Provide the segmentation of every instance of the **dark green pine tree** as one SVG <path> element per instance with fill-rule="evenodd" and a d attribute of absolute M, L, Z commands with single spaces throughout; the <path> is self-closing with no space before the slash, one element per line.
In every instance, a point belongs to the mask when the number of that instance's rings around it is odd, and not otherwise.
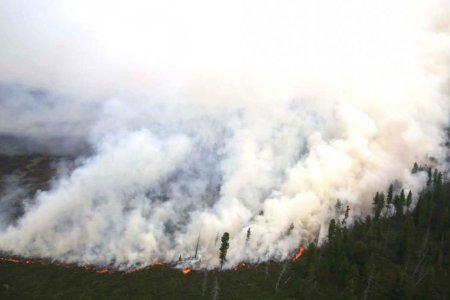
<path fill-rule="evenodd" d="M 438 175 L 439 173 L 437 169 L 434 169 L 433 176 L 433 183 L 435 186 L 438 180 Z"/>
<path fill-rule="evenodd" d="M 345 227 L 346 227 L 348 217 L 349 217 L 350 208 L 347 204 L 346 209 L 344 215 L 344 217 L 342 221 L 342 226 Z"/>
<path fill-rule="evenodd" d="M 432 169 L 430 166 L 428 169 L 428 176 L 427 185 L 428 187 L 431 186 L 432 180 Z"/>
<path fill-rule="evenodd" d="M 378 219 L 380 215 L 382 208 L 379 204 L 379 194 L 378 191 L 373 199 L 372 206 L 372 208 L 375 220 L 376 219 Z"/>
<path fill-rule="evenodd" d="M 411 204 L 412 204 L 412 193 L 413 192 L 409 191 L 406 199 L 406 207 L 408 212 L 409 212 Z"/>
<path fill-rule="evenodd" d="M 404 190 L 402 188 L 400 195 L 395 196 L 394 200 L 394 204 L 393 202 L 396 212 L 396 216 L 401 216 L 403 215 L 403 211 L 406 201 Z"/>
<path fill-rule="evenodd" d="M 393 201 L 393 186 L 394 185 L 390 184 L 387 195 L 386 202 L 387 211 L 389 214 Z"/>
<path fill-rule="evenodd" d="M 249 227 L 247 231 L 246 238 L 246 242 L 248 243 L 250 239 L 251 233 L 251 228 Z"/>
<path fill-rule="evenodd" d="M 331 219 L 329 226 L 328 233 L 328 240 L 331 241 L 336 236 L 337 228 L 336 220 L 335 219 Z"/>
<path fill-rule="evenodd" d="M 419 167 L 417 163 L 418 162 L 415 162 L 413 168 L 411 172 L 414 174 L 418 172 L 419 171 Z"/>
<path fill-rule="evenodd" d="M 229 247 L 229 233 L 227 232 L 225 232 L 222 237 L 221 240 L 220 255 L 219 255 L 221 266 L 222 269 L 224 263 L 226 260 L 227 251 Z"/>
<path fill-rule="evenodd" d="M 374 216 L 376 220 L 380 217 L 382 212 L 385 205 L 385 198 L 384 193 L 379 193 L 377 192 L 373 201 L 373 204 Z"/>
<path fill-rule="evenodd" d="M 438 203 L 438 204 L 442 204 L 438 202 L 440 202 L 442 185 L 442 172 L 441 174 L 440 172 L 436 174 L 436 179 L 433 185 L 434 187 L 434 195 L 433 195 L 435 199 Z"/>

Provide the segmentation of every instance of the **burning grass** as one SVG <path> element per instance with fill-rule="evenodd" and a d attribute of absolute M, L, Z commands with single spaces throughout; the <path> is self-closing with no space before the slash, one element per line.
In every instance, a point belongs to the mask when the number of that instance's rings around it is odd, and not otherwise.
<path fill-rule="evenodd" d="M 98 274 L 116 274 L 114 273 L 130 274 L 148 270 L 155 267 L 163 267 L 167 266 L 175 269 L 177 265 L 173 264 L 165 264 L 159 261 L 157 261 L 150 265 L 127 270 L 123 271 L 117 269 L 105 267 L 96 266 L 92 265 L 81 265 L 67 264 L 51 261 L 44 259 L 27 259 L 22 257 L 12 256 L 5 256 L 0 258 L 0 262 L 25 265 L 31 264 L 48 265 L 53 265 L 65 268 L 79 268 L 83 269 L 87 271 L 94 272 Z M 233 268 L 232 270 L 237 271 L 241 269 L 248 268 L 254 268 L 259 266 L 259 264 L 240 263 L 240 264 Z M 294 262 L 300 259 L 306 249 L 302 245 L 297 251 L 292 258 Z M 190 267 L 184 267 L 180 270 L 182 275 L 186 275 L 190 274 L 194 269 Z"/>
<path fill-rule="evenodd" d="M 292 259 L 294 261 L 296 261 L 300 259 L 300 258 L 303 254 L 305 250 L 306 249 L 302 246 L 301 246 L 294 255 Z"/>
<path fill-rule="evenodd" d="M 127 272 L 122 272 L 100 268 L 94 269 L 90 266 L 65 265 L 53 263 L 44 264 L 37 260 L 27 264 L 20 262 L 11 262 L 5 259 L 0 261 L 0 298 L 9 299 L 23 298 L 28 299 L 38 297 L 42 299 L 60 298 L 65 299 L 71 298 L 94 299 L 124 299 L 128 298 L 151 299 L 202 299 L 202 285 L 205 284 L 205 294 L 203 298 L 208 299 L 214 286 L 214 277 L 216 276 L 221 291 L 226 291 L 230 297 L 241 298 L 247 295 L 250 300 L 254 294 L 260 296 L 264 299 L 269 299 L 274 290 L 260 290 L 260 284 L 274 282 L 279 273 L 279 263 L 268 263 L 259 265 L 241 264 L 237 270 L 212 271 L 198 272 L 188 267 L 184 269 L 177 269 L 167 265 L 153 265 Z M 9 289 L 2 289 L 2 285 L 7 285 Z M 273 288 L 273 284 L 267 284 L 268 288 Z M 205 272 L 208 274 L 204 284 Z"/>

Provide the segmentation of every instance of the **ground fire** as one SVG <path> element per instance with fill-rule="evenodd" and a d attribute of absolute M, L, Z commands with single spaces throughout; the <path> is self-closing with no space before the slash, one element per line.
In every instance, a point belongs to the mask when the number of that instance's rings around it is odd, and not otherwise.
<path fill-rule="evenodd" d="M 297 261 L 302 255 L 305 249 L 302 245 L 295 254 L 292 259 L 293 261 Z"/>
<path fill-rule="evenodd" d="M 182 269 L 182 274 L 185 275 L 186 275 L 192 272 L 192 269 L 190 268 L 186 268 L 188 267 Z"/>

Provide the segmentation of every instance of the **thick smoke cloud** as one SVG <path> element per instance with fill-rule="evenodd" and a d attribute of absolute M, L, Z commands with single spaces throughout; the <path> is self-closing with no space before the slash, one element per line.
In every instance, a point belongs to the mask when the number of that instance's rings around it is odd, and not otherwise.
<path fill-rule="evenodd" d="M 7 82 L 0 87 L 1 121 L 0 132 L 5 135 L 39 139 L 58 136 L 89 143 L 92 153 L 72 172 L 55 180 L 52 189 L 37 193 L 19 219 L 1 217 L 0 250 L 20 255 L 48 257 L 65 262 L 86 263 L 128 268 L 150 264 L 156 261 L 172 262 L 193 255 L 199 235 L 200 268 L 218 266 L 218 237 L 226 231 L 231 237 L 226 268 L 243 261 L 257 262 L 272 259 L 286 259 L 302 244 L 323 239 L 337 198 L 350 205 L 353 218 L 370 213 L 372 195 L 392 182 L 417 194 L 425 181 L 425 173 L 410 174 L 414 161 L 425 163 L 431 157 L 444 164 L 446 154 L 444 128 L 449 125 L 450 104 L 446 89 L 448 85 L 450 43 L 447 4 L 439 1 L 375 2 L 297 1 L 282 3 L 233 1 L 218 5 L 205 2 L 161 4 L 133 1 L 125 6 L 114 1 L 92 3 L 47 1 L 34 4 L 27 1 L 4 1 L 0 6 L 0 37 L 8 43 L 0 49 L 0 79 Z M 40 93 L 30 93 L 28 86 L 39 86 Z M 245 241 L 248 228 L 252 237 Z"/>

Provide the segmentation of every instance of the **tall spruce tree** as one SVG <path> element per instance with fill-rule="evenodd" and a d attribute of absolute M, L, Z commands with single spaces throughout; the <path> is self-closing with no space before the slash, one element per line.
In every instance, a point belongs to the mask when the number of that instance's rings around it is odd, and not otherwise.
<path fill-rule="evenodd" d="M 227 251 L 229 247 L 229 233 L 227 232 L 225 232 L 222 237 L 221 240 L 220 255 L 219 255 L 221 266 L 222 269 L 224 263 L 226 260 Z"/>
<path fill-rule="evenodd" d="M 394 185 L 390 184 L 387 195 L 386 201 L 387 213 L 389 213 L 392 205 L 393 199 L 393 186 Z"/>
<path fill-rule="evenodd" d="M 412 204 L 412 193 L 413 192 L 409 191 L 406 199 L 406 207 L 408 212 L 409 212 L 411 204 Z"/>
<path fill-rule="evenodd" d="M 377 219 L 379 218 L 381 213 L 384 206 L 384 197 L 381 197 L 380 193 L 377 192 L 373 200 L 373 208 L 374 218 Z"/>

